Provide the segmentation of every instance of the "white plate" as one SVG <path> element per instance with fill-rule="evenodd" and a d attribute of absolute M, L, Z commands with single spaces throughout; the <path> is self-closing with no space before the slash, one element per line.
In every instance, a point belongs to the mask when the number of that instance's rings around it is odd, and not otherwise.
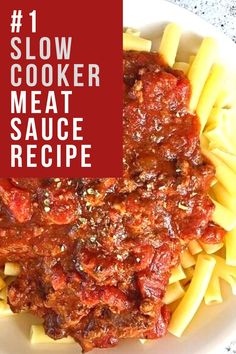
<path fill-rule="evenodd" d="M 225 302 L 221 305 L 215 305 L 210 307 L 202 306 L 200 310 L 182 338 L 178 339 L 169 335 L 165 338 L 142 345 L 138 341 L 132 340 L 123 341 L 117 348 L 105 350 L 93 350 L 94 354 L 102 353 L 111 354 L 131 353 L 142 354 L 222 354 L 224 346 L 229 340 L 236 337 L 236 298 L 226 291 L 225 298 Z M 164 25 L 169 22 L 175 22 L 180 24 L 184 30 L 184 34 L 181 40 L 181 49 L 177 56 L 182 60 L 187 59 L 188 55 L 196 51 L 203 36 L 213 36 L 219 41 L 220 47 L 220 54 L 219 59 L 224 61 L 229 65 L 235 66 L 236 50 L 236 45 L 230 40 L 213 27 L 191 13 L 172 4 L 161 0 L 124 0 L 124 26 L 132 27 L 141 29 L 143 35 L 155 41 L 156 46 L 158 45 Z M 30 324 L 37 323 L 38 320 L 28 315 L 18 315 L 12 317 L 0 319 L 0 354 L 62 354 L 66 353 L 74 354 L 80 351 L 78 345 L 54 344 L 30 346 L 29 337 Z"/>

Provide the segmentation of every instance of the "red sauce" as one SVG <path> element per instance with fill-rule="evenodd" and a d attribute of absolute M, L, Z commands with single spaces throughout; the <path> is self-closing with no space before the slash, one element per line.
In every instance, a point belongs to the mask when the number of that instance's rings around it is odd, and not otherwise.
<path fill-rule="evenodd" d="M 165 66 L 158 55 L 126 52 L 124 56 L 124 177 L 119 179 L 9 179 L 0 181 L 0 266 L 7 261 L 20 262 L 23 271 L 9 287 L 8 301 L 13 311 L 18 312 L 28 310 L 44 319 L 44 326 L 47 334 L 56 339 L 71 335 L 86 351 L 96 347 L 108 347 L 116 345 L 119 339 L 129 337 L 154 339 L 165 335 L 170 315 L 169 311 L 162 301 L 168 282 L 171 268 L 178 264 L 183 241 L 198 239 L 213 243 L 222 240 L 224 231 L 210 221 L 214 207 L 206 193 L 214 176 L 214 169 L 201 155 L 199 144 L 199 122 L 197 116 L 187 113 L 190 94 L 190 84 L 181 72 L 174 71 Z"/>

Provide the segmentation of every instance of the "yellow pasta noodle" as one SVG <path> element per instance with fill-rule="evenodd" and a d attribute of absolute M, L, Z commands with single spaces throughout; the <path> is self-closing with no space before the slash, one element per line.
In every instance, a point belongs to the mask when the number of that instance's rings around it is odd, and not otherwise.
<path fill-rule="evenodd" d="M 192 88 L 192 93 L 190 101 L 190 110 L 193 111 L 197 108 L 198 102 L 202 92 L 203 88 L 215 59 L 217 51 L 217 44 L 215 40 L 211 38 L 204 38 L 199 50 L 189 70 L 188 75 Z"/>
<path fill-rule="evenodd" d="M 208 288 L 204 297 L 204 302 L 205 300 L 206 305 L 212 305 L 222 303 L 223 301 L 220 284 L 220 278 L 213 276 L 209 284 Z"/>
<path fill-rule="evenodd" d="M 141 38 L 129 33 L 123 33 L 123 49 L 126 50 L 132 50 L 141 51 L 150 52 L 152 44 L 153 43 L 149 40 Z"/>
<path fill-rule="evenodd" d="M 53 339 L 46 335 L 44 329 L 42 325 L 32 325 L 31 328 L 31 336 L 30 334 L 31 340 L 31 344 L 50 344 L 48 343 L 57 344 L 69 344 L 74 343 L 74 339 L 73 338 L 68 336 L 68 337 L 57 340 L 53 340 Z"/>
<path fill-rule="evenodd" d="M 188 250 L 186 250 L 181 254 L 180 259 L 181 264 L 184 269 L 187 268 L 194 266 L 196 263 L 195 259 L 192 255 Z"/>
<path fill-rule="evenodd" d="M 6 302 L 1 300 L 0 303 L 0 317 L 6 316 L 13 315 L 13 313 L 10 308 L 10 307 Z"/>
<path fill-rule="evenodd" d="M 0 300 L 3 300 L 6 304 L 7 302 L 7 289 L 5 286 L 4 288 L 0 290 Z"/>
<path fill-rule="evenodd" d="M 189 64 L 184 62 L 175 62 L 173 66 L 173 69 L 182 71 L 184 74 L 188 74 L 187 73 L 189 69 Z"/>
<path fill-rule="evenodd" d="M 228 152 L 232 153 L 236 153 L 236 147 L 232 142 L 230 138 L 227 134 L 223 126 L 222 125 L 218 125 L 218 126 L 211 130 L 209 130 L 204 133 L 210 142 L 209 146 L 210 150 L 216 149 L 217 148 L 222 149 Z"/>
<path fill-rule="evenodd" d="M 221 249 L 224 245 L 224 243 L 209 244 L 201 242 L 201 245 L 204 250 L 207 254 L 211 254 L 215 253 Z"/>
<path fill-rule="evenodd" d="M 235 174 L 236 176 L 236 156 L 226 152 L 222 151 L 221 150 L 217 148 L 212 150 L 212 153 L 225 163 Z M 235 119 L 236 121 L 236 117 L 235 115 Z"/>
<path fill-rule="evenodd" d="M 188 248 L 191 254 L 194 255 L 195 255 L 202 252 L 202 248 L 198 241 L 196 240 L 191 240 L 188 244 Z"/>
<path fill-rule="evenodd" d="M 177 25 L 173 23 L 166 25 L 159 49 L 159 53 L 163 56 L 168 65 L 172 67 L 175 61 L 176 56 L 178 48 L 181 35 L 181 28 Z"/>
<path fill-rule="evenodd" d="M 182 286 L 179 281 L 178 281 L 174 283 L 169 285 L 167 288 L 166 293 L 163 299 L 163 302 L 168 305 L 169 304 L 174 302 L 184 296 L 185 292 Z"/>
<path fill-rule="evenodd" d="M 186 278 L 182 280 L 181 279 L 181 284 L 185 287 L 187 285 L 188 285 L 192 278 L 194 273 L 194 269 L 195 269 L 194 267 L 190 267 L 185 269 Z"/>
<path fill-rule="evenodd" d="M 134 36 L 135 36 L 139 37 L 141 33 L 139 33 L 141 32 L 137 30 L 132 28 L 127 28 L 125 32 Z"/>
<path fill-rule="evenodd" d="M 140 338 L 139 341 L 142 345 L 146 343 L 148 340 L 146 339 Z"/>
<path fill-rule="evenodd" d="M 224 259 L 218 256 L 213 256 L 216 261 L 216 265 L 214 270 L 207 290 L 205 296 L 205 301 L 208 305 L 209 304 L 219 303 L 223 301 L 221 293 L 220 284 L 220 283 L 219 279 L 223 279 L 231 285 L 232 291 L 235 296 L 236 294 L 236 267 L 231 266 L 226 264 L 226 263 Z"/>
<path fill-rule="evenodd" d="M 6 287 L 6 283 L 5 282 L 2 278 L 1 276 L 0 278 L 0 290 L 1 290 Z"/>
<path fill-rule="evenodd" d="M 217 184 L 212 187 L 216 200 L 228 209 L 232 211 L 235 215 L 236 213 L 236 196 L 232 196 L 222 185 L 222 184 L 218 182 Z"/>
<path fill-rule="evenodd" d="M 220 124 L 221 124 L 223 117 L 224 110 L 220 108 L 214 107 L 213 107 L 208 117 L 207 124 L 205 128 L 205 131 L 207 131 L 211 130 L 215 128 Z"/>
<path fill-rule="evenodd" d="M 195 55 L 191 55 L 190 57 L 189 55 L 189 67 L 190 67 L 195 59 L 196 56 Z"/>
<path fill-rule="evenodd" d="M 201 147 L 202 151 L 205 156 L 213 163 L 216 169 L 216 176 L 217 180 L 221 183 L 230 194 L 236 196 L 236 186 L 235 182 L 236 178 L 236 174 L 225 164 L 218 158 L 213 154 L 202 146 Z M 203 142 L 202 138 L 201 141 Z"/>
<path fill-rule="evenodd" d="M 186 277 L 185 273 L 181 265 L 177 266 L 177 267 L 172 269 L 171 271 L 171 275 L 169 280 L 169 284 L 171 284 L 183 279 Z"/>
<path fill-rule="evenodd" d="M 226 255 L 226 263 L 227 265 L 236 266 L 236 228 L 234 228 L 234 229 L 227 233 L 225 237 Z"/>
<path fill-rule="evenodd" d="M 228 73 L 227 74 L 226 81 L 225 79 L 223 85 L 222 89 L 219 94 L 215 103 L 215 107 L 226 108 L 232 108 L 236 103 L 236 94 L 235 90 L 236 86 L 236 81 L 235 74 L 233 78 L 232 76 L 232 72 Z"/>
<path fill-rule="evenodd" d="M 199 117 L 201 125 L 201 130 L 203 130 L 207 122 L 208 118 L 216 100 L 222 86 L 222 83 L 224 79 L 225 75 L 225 71 L 223 66 L 221 65 L 216 64 L 214 65 L 213 65 L 212 69 L 203 89 L 197 106 L 197 110 L 196 111 Z"/>
<path fill-rule="evenodd" d="M 236 215 L 233 213 L 228 209 L 219 203 L 212 199 L 212 200 L 215 205 L 215 211 L 214 209 L 212 220 L 217 224 L 224 228 L 227 231 L 231 231 L 236 225 Z"/>
<path fill-rule="evenodd" d="M 10 262 L 6 262 L 5 265 L 4 270 L 4 274 L 8 276 L 16 276 L 20 274 L 20 265 L 17 263 Z"/>
<path fill-rule="evenodd" d="M 186 293 L 178 306 L 172 316 L 168 329 L 169 332 L 178 337 L 180 337 L 192 319 L 200 305 L 203 299 L 213 272 L 216 261 L 212 256 L 206 255 L 199 255 L 197 261 L 195 271 L 192 280 L 188 289 Z"/>

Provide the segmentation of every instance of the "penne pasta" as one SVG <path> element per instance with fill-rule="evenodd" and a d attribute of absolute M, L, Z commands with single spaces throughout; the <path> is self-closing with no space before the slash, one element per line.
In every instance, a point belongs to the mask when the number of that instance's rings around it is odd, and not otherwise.
<path fill-rule="evenodd" d="M 217 201 L 235 214 L 236 214 L 236 196 L 232 196 L 222 185 L 222 184 L 218 182 L 217 184 L 212 187 L 215 197 Z"/>
<path fill-rule="evenodd" d="M 188 289 L 186 293 L 178 306 L 173 314 L 169 324 L 168 331 L 175 336 L 180 337 L 193 318 L 203 299 L 213 272 L 216 262 L 216 261 L 212 256 L 206 255 L 199 255 L 197 261 L 195 271 L 192 280 Z"/>
<path fill-rule="evenodd" d="M 207 131 L 211 130 L 215 128 L 219 125 L 220 125 L 223 119 L 223 113 L 224 113 L 223 109 L 215 107 L 213 107 L 208 117 L 207 123 L 205 129 L 203 130 Z"/>
<path fill-rule="evenodd" d="M 182 286 L 179 281 L 178 281 L 174 283 L 169 285 L 167 288 L 166 294 L 165 295 L 163 299 L 163 302 L 168 305 L 169 304 L 174 302 L 184 296 L 185 292 Z"/>
<path fill-rule="evenodd" d="M 173 23 L 166 25 L 163 35 L 160 45 L 159 50 L 159 52 L 163 57 L 167 64 L 171 67 L 172 67 L 175 61 L 176 56 L 178 48 L 181 35 L 181 28 L 177 25 Z"/>
<path fill-rule="evenodd" d="M 188 285 L 192 278 L 194 273 L 194 269 L 195 269 L 194 267 L 190 267 L 186 269 L 185 270 L 186 278 L 182 280 L 181 279 L 181 283 L 185 288 Z"/>
<path fill-rule="evenodd" d="M 225 164 L 218 158 L 204 147 L 202 145 L 201 147 L 202 151 L 205 156 L 213 163 L 216 169 L 216 177 L 217 179 L 231 195 L 236 196 L 236 186 L 235 182 L 236 178 L 236 174 Z"/>
<path fill-rule="evenodd" d="M 139 51 L 150 52 L 152 44 L 153 43 L 149 40 L 141 38 L 129 33 L 123 33 L 123 50 L 134 50 Z"/>
<path fill-rule="evenodd" d="M 189 69 L 189 64 L 184 62 L 175 62 L 173 66 L 173 69 L 182 71 L 184 74 L 188 74 L 187 73 Z"/>
<path fill-rule="evenodd" d="M 20 265 L 18 263 L 9 262 L 5 263 L 4 272 L 4 274 L 7 276 L 16 276 L 20 274 L 21 268 L 20 270 Z"/>
<path fill-rule="evenodd" d="M 10 307 L 6 302 L 1 300 L 0 303 L 0 317 L 9 316 L 9 315 L 13 315 L 13 313 L 10 308 Z"/>
<path fill-rule="evenodd" d="M 1 276 L 0 278 L 0 290 L 1 290 L 6 287 L 6 283 L 5 282 L 2 278 Z"/>
<path fill-rule="evenodd" d="M 227 152 L 221 151 L 222 150 L 215 148 L 217 149 L 213 149 L 212 152 L 215 156 L 224 162 L 235 174 L 236 176 L 236 156 L 231 154 Z M 236 120 L 236 117 L 235 118 Z"/>
<path fill-rule="evenodd" d="M 135 29 L 131 28 L 127 28 L 125 32 L 126 33 L 131 34 L 131 35 L 139 37 L 141 33 L 141 32 Z"/>
<path fill-rule="evenodd" d="M 217 179 L 215 178 L 214 178 L 211 183 L 211 187 L 212 187 L 217 183 Z"/>
<path fill-rule="evenodd" d="M 202 247 L 207 254 L 211 254 L 215 253 L 221 249 L 222 247 L 223 249 L 224 243 L 208 244 L 201 242 L 200 242 Z"/>
<path fill-rule="evenodd" d="M 222 303 L 223 301 L 220 284 L 220 279 L 217 277 L 213 276 L 210 282 L 205 295 L 204 298 L 205 304 L 208 305 L 212 305 Z"/>
<path fill-rule="evenodd" d="M 192 88 L 192 93 L 190 101 L 190 110 L 195 111 L 197 107 L 203 88 L 210 72 L 210 70 L 214 62 L 216 56 L 217 50 L 217 44 L 215 40 L 211 38 L 204 38 L 198 52 L 192 63 L 188 73 L 188 77 L 190 81 Z"/>
<path fill-rule="evenodd" d="M 57 340 L 55 340 L 46 335 L 44 329 L 42 325 L 32 325 L 31 328 L 31 334 L 30 336 L 31 340 L 31 344 L 51 344 L 49 343 L 56 344 L 69 344 L 74 343 L 74 339 L 72 337 L 68 337 Z"/>
<path fill-rule="evenodd" d="M 205 303 L 210 304 L 220 303 L 224 300 L 222 298 L 219 279 L 222 279 L 229 283 L 231 286 L 233 294 L 236 295 L 236 267 L 231 266 L 226 264 L 225 260 L 222 258 L 218 256 L 213 256 L 216 261 L 216 265 L 214 270 L 207 290 L 205 296 Z"/>
<path fill-rule="evenodd" d="M 236 266 L 236 228 L 234 228 L 234 229 L 227 233 L 225 237 L 226 256 L 226 264 L 232 266 Z"/>
<path fill-rule="evenodd" d="M 196 56 L 195 55 L 191 55 L 190 57 L 189 55 L 189 66 L 191 66 L 193 62 L 194 61 Z"/>
<path fill-rule="evenodd" d="M 185 273 L 181 265 L 177 266 L 177 267 L 172 269 L 171 274 L 169 281 L 169 284 L 171 284 L 183 279 L 187 278 L 186 277 Z"/>
<path fill-rule="evenodd" d="M 236 153 L 236 147 L 232 142 L 230 138 L 225 131 L 223 127 L 219 125 L 215 128 L 211 130 L 208 130 L 204 133 L 210 142 L 209 147 L 212 151 L 216 149 L 216 148 L 224 150 L 231 153 Z"/>
<path fill-rule="evenodd" d="M 148 340 L 146 339 L 140 338 L 139 341 L 142 345 L 146 343 Z"/>
<path fill-rule="evenodd" d="M 236 83 L 236 79 L 234 76 L 232 79 L 232 73 L 227 73 L 226 81 L 225 79 L 223 85 L 223 86 L 219 94 L 215 103 L 215 107 L 226 108 L 231 108 L 235 106 L 236 102 L 236 95 L 235 91 Z"/>
<path fill-rule="evenodd" d="M 188 248 L 191 254 L 194 255 L 195 255 L 202 252 L 202 248 L 198 241 L 196 240 L 191 240 L 188 244 Z"/>
<path fill-rule="evenodd" d="M 197 106 L 197 110 L 196 111 L 200 120 L 201 126 L 201 131 L 203 130 L 207 122 L 209 116 L 222 86 L 222 83 L 224 79 L 225 75 L 225 71 L 223 66 L 221 65 L 217 64 L 213 65 L 212 69 L 203 89 Z"/>
<path fill-rule="evenodd" d="M 181 254 L 180 259 L 181 264 L 184 269 L 187 268 L 194 266 L 196 263 L 195 259 L 192 255 L 188 250 L 186 250 Z"/>
<path fill-rule="evenodd" d="M 0 300 L 3 300 L 6 304 L 7 302 L 7 287 L 5 287 L 1 290 L 0 291 Z"/>
<path fill-rule="evenodd" d="M 214 210 L 212 219 L 215 223 L 219 225 L 227 231 L 231 231 L 236 225 L 236 215 L 233 213 L 228 209 L 219 203 L 212 199 L 212 200 L 215 205 L 215 210 Z"/>

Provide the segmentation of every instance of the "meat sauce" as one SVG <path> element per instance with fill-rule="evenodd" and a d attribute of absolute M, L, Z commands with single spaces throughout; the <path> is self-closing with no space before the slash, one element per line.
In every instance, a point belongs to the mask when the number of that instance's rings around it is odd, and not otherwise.
<path fill-rule="evenodd" d="M 185 243 L 194 238 L 213 243 L 221 241 L 225 231 L 210 221 L 214 207 L 206 193 L 214 176 L 214 168 L 201 155 L 199 144 L 199 122 L 197 116 L 188 112 L 188 105 L 191 91 L 189 82 L 182 73 L 168 68 L 157 54 L 124 52 L 124 178 L 90 179 L 46 179 L 12 178 L 0 180 L 0 266 L 9 261 L 20 262 L 22 272 L 9 286 L 8 301 L 14 312 L 29 311 L 43 318 L 45 330 L 50 337 L 57 339 L 70 335 L 87 351 L 95 347 L 113 347 L 122 338 L 142 338 L 155 339 L 165 335 L 171 312 L 162 301 L 169 280 L 171 268 L 177 265 Z"/>

